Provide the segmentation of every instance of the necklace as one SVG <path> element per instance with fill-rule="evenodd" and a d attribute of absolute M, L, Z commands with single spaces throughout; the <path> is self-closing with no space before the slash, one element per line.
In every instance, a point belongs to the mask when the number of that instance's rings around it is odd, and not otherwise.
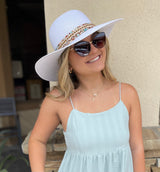
<path fill-rule="evenodd" d="M 90 91 L 91 93 L 86 92 L 86 93 L 90 98 L 92 101 L 96 101 L 95 100 L 102 90 L 105 84 L 103 84 L 101 88 L 98 89 L 98 91 L 94 91 L 94 89 L 90 89 L 93 91 Z M 81 90 L 83 91 L 82 88 Z"/>
<path fill-rule="evenodd" d="M 95 100 L 99 94 L 101 90 L 100 88 L 99 91 L 95 92 L 90 91 L 93 93 L 89 94 L 87 92 L 87 94 L 91 99 L 92 101 L 96 101 Z"/>

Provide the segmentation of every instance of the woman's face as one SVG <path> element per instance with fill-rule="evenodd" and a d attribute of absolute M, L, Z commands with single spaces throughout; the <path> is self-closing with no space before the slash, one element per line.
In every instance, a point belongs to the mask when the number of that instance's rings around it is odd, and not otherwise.
<path fill-rule="evenodd" d="M 87 56 L 83 57 L 82 57 L 75 52 L 74 49 L 71 49 L 69 53 L 69 67 L 72 67 L 73 70 L 77 76 L 80 75 L 90 75 L 92 74 L 101 72 L 104 68 L 105 67 L 106 55 L 106 50 L 105 46 L 102 48 L 96 48 L 91 42 L 90 47 L 91 45 L 91 50 Z M 84 39 L 82 40 L 90 42 L 91 40 L 91 35 L 90 35 Z M 71 47 L 73 47 L 72 45 Z"/>

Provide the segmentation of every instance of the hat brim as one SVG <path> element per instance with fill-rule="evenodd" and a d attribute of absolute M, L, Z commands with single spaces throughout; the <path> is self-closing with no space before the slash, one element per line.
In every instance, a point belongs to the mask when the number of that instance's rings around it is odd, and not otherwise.
<path fill-rule="evenodd" d="M 106 36 L 109 37 L 111 31 L 115 23 L 121 20 L 123 20 L 123 18 L 119 18 L 119 19 L 112 20 L 108 22 L 98 25 L 86 31 L 82 34 L 79 36 L 73 41 L 68 45 L 62 48 L 52 52 L 42 57 L 37 61 L 35 65 L 35 69 L 38 75 L 43 79 L 47 81 L 57 81 L 58 77 L 58 71 L 59 67 L 58 63 L 58 59 L 63 51 L 68 47 L 85 38 L 93 33 L 97 31 L 100 31 L 105 32 Z"/>

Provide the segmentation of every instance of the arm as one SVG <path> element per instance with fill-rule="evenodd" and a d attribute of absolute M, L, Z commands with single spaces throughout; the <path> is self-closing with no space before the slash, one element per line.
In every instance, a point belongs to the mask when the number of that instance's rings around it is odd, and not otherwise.
<path fill-rule="evenodd" d="M 132 153 L 133 161 L 134 172 L 145 172 L 145 167 L 144 150 L 142 134 L 142 127 L 141 110 L 140 103 L 137 91 L 136 92 L 135 88 L 130 85 L 128 90 L 128 94 L 130 98 L 130 115 L 129 120 L 130 138 L 130 144 Z"/>
<path fill-rule="evenodd" d="M 44 169 L 46 157 L 46 145 L 49 138 L 51 134 L 58 125 L 60 122 L 60 121 L 56 112 L 57 112 L 57 102 L 54 101 L 46 97 L 43 102 L 41 106 L 39 114 L 36 122 L 31 134 L 29 141 L 29 158 L 32 172 L 44 172 Z"/>

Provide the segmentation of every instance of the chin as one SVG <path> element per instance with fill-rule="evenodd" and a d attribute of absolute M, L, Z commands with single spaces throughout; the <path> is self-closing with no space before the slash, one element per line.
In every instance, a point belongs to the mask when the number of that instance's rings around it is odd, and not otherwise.
<path fill-rule="evenodd" d="M 99 71 L 101 71 L 105 68 L 105 64 L 103 64 L 97 67 Z"/>
<path fill-rule="evenodd" d="M 91 72 L 93 73 L 99 73 L 103 71 L 104 69 L 104 67 L 102 67 L 101 68 L 93 69 L 95 70 Z"/>

